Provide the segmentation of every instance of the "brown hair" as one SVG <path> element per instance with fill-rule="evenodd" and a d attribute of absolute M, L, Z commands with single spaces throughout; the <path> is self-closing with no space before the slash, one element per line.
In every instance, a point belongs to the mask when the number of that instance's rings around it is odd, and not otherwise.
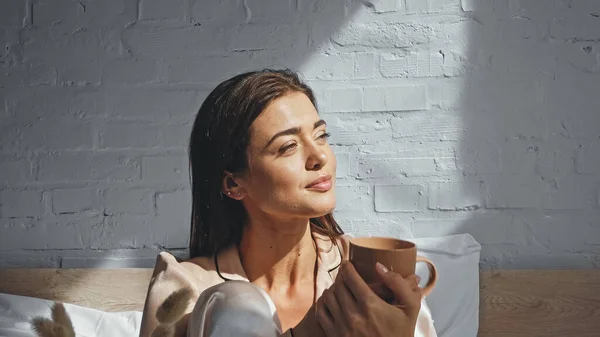
<path fill-rule="evenodd" d="M 247 221 L 247 214 L 241 202 L 222 195 L 221 190 L 224 171 L 239 173 L 247 169 L 248 162 L 247 153 L 250 137 L 250 128 L 252 123 L 272 101 L 289 93 L 296 92 L 304 93 L 317 108 L 317 104 L 312 90 L 291 70 L 279 70 L 265 69 L 260 71 L 247 72 L 236 76 L 221 83 L 211 92 L 201 106 L 195 119 L 189 143 L 190 177 L 192 193 L 192 209 L 189 252 L 190 258 L 201 256 L 212 256 L 220 249 L 232 244 L 239 244 Z M 313 231 L 328 237 L 334 242 L 343 232 L 331 213 L 320 217 L 310 219 L 310 224 Z"/>

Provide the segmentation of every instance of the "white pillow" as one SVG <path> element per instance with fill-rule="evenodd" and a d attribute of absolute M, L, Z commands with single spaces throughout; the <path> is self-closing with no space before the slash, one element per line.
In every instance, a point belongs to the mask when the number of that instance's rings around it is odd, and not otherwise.
<path fill-rule="evenodd" d="M 435 264 L 438 274 L 438 278 L 435 288 L 426 299 L 434 321 L 434 326 L 439 337 L 476 337 L 479 325 L 479 264 L 481 245 L 468 233 L 448 236 L 423 238 L 411 238 L 406 240 L 414 242 L 417 246 L 418 255 L 429 258 Z M 427 267 L 424 263 L 418 263 L 416 273 L 422 277 L 422 283 L 426 283 L 428 274 Z"/>

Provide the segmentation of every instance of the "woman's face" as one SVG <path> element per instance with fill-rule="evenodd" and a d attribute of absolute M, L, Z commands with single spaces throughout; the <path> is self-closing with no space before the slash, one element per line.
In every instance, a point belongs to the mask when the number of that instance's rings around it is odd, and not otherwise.
<path fill-rule="evenodd" d="M 234 179 L 239 184 L 240 198 L 251 215 L 257 211 L 268 215 L 289 219 L 289 217 L 307 218 L 321 216 L 332 212 L 335 206 L 335 186 L 336 158 L 327 140 L 326 125 L 307 96 L 302 93 L 290 93 L 272 102 L 251 125 L 251 135 L 248 149 L 249 169 Z"/>

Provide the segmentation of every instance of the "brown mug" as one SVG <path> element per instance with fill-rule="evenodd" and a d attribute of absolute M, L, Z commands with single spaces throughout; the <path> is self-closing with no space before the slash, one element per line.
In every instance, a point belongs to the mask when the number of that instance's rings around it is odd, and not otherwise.
<path fill-rule="evenodd" d="M 367 284 L 374 284 L 380 282 L 377 276 L 375 266 L 377 261 L 382 264 L 391 271 L 399 273 L 403 278 L 415 274 L 416 262 L 423 262 L 427 264 L 430 273 L 428 283 L 422 290 L 423 297 L 429 295 L 433 289 L 437 280 L 437 271 L 435 265 L 428 259 L 417 255 L 416 245 L 412 242 L 388 237 L 360 237 L 358 238 L 351 238 L 349 246 L 349 260 Z"/>

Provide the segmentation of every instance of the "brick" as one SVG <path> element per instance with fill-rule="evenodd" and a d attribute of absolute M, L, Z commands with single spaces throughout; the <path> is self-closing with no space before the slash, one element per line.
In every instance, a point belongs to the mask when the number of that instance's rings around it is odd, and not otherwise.
<path fill-rule="evenodd" d="M 502 145 L 501 150 L 501 160 L 502 172 L 510 174 L 527 173 L 533 173 L 535 169 L 536 155 L 539 150 L 537 145 L 531 141 L 511 140 Z"/>
<path fill-rule="evenodd" d="M 406 0 L 406 9 L 407 13 L 411 14 L 420 13 L 433 13 L 452 12 L 457 11 L 461 9 L 461 2 L 458 0 Z"/>
<path fill-rule="evenodd" d="M 355 66 L 355 60 L 353 54 L 348 54 L 326 55 L 321 54 L 319 55 L 312 55 L 301 68 L 301 71 L 306 79 L 331 80 L 345 80 L 354 78 Z"/>
<path fill-rule="evenodd" d="M 359 158 L 358 163 L 358 178 L 378 178 L 404 176 L 404 177 L 429 176 L 437 173 L 437 168 L 433 158 L 398 158 L 372 159 L 367 156 Z"/>
<path fill-rule="evenodd" d="M 429 9 L 429 0 L 406 0 L 406 12 L 411 14 L 414 13 L 427 13 Z"/>
<path fill-rule="evenodd" d="M 331 117 L 326 117 L 329 132 L 331 133 L 330 144 L 341 145 L 376 144 L 391 139 L 391 129 L 385 116 L 375 116 L 367 118 L 351 119 L 334 118 L 335 115 Z"/>
<path fill-rule="evenodd" d="M 369 186 L 360 184 L 362 185 L 336 185 L 336 211 L 340 212 L 353 211 L 360 209 L 364 211 L 373 208 L 373 201 L 372 193 Z"/>
<path fill-rule="evenodd" d="M 209 4 L 201 0 L 192 0 L 191 5 L 191 14 L 194 21 L 201 21 L 216 25 L 222 25 L 224 26 L 245 21 L 247 16 L 247 11 L 243 4 L 243 1 L 237 0 L 223 0 Z"/>
<path fill-rule="evenodd" d="M 158 76 L 158 68 L 156 60 L 132 59 L 110 59 L 102 63 L 102 83 L 111 83 L 115 82 L 120 83 L 133 83 L 131 84 L 146 83 L 156 81 Z"/>
<path fill-rule="evenodd" d="M 537 151 L 537 155 L 535 165 L 535 169 L 536 173 L 544 175 L 563 175 L 571 173 L 575 171 L 575 157 L 577 146 L 577 142 L 574 140 L 561 137 L 553 137 L 547 141 L 541 142 L 536 145 Z"/>
<path fill-rule="evenodd" d="M 540 252 L 529 252 L 518 254 L 513 253 L 510 258 L 502 259 L 499 263 L 490 267 L 497 269 L 508 269 L 512 270 L 519 269 L 541 269 L 566 270 L 570 269 L 581 270 L 597 269 L 599 265 L 597 262 L 597 255 L 593 253 L 582 253 L 578 252 L 558 253 L 544 251 Z"/>
<path fill-rule="evenodd" d="M 435 77 L 444 75 L 443 67 L 444 59 L 444 55 L 437 51 L 433 52 L 428 50 L 408 50 L 406 51 L 400 51 L 393 53 L 385 53 L 381 55 L 380 64 L 380 72 L 382 76 L 389 78 L 399 77 L 404 78 Z"/>
<path fill-rule="evenodd" d="M 597 252 L 597 246 L 600 242 L 600 215 L 595 211 L 592 210 L 588 211 L 548 211 L 532 214 L 522 217 L 522 221 L 527 224 L 529 230 L 532 236 L 532 244 L 543 247 L 548 250 L 556 253 L 561 252 Z"/>
<path fill-rule="evenodd" d="M 104 196 L 105 208 L 105 213 L 110 215 L 121 214 L 126 214 L 143 215 L 154 214 L 155 212 L 154 194 L 149 189 L 112 189 L 105 191 Z"/>
<path fill-rule="evenodd" d="M 477 184 L 453 183 L 433 183 L 429 185 L 429 209 L 438 210 L 469 210 L 481 208 L 484 204 L 480 186 Z"/>
<path fill-rule="evenodd" d="M 490 174 L 501 173 L 501 157 L 500 150 L 497 149 L 497 145 L 491 144 L 485 141 L 476 142 L 464 143 L 463 146 L 458 149 L 456 157 L 458 169 L 468 174 Z"/>
<path fill-rule="evenodd" d="M 163 242 L 164 245 L 173 248 L 187 248 L 189 240 L 189 229 L 191 218 L 191 192 L 188 190 L 179 190 L 177 191 L 165 192 L 157 193 L 156 197 L 157 213 L 157 217 L 153 219 L 151 227 L 153 228 L 155 242 Z"/>
<path fill-rule="evenodd" d="M 269 22 L 272 22 L 273 20 L 284 19 L 288 18 L 288 21 L 291 13 L 292 3 L 290 0 L 286 0 L 278 1 L 271 3 L 267 5 L 260 0 L 246 0 L 244 3 L 252 18 L 253 19 L 257 18 L 261 19 L 265 19 Z"/>
<path fill-rule="evenodd" d="M 52 116 L 33 124 L 30 124 L 22 128 L 21 132 L 22 138 L 18 144 L 18 148 L 28 151 L 43 150 L 65 150 L 88 149 L 92 148 L 94 142 L 92 122 L 68 117 L 54 117 Z"/>
<path fill-rule="evenodd" d="M 189 179 L 188 159 L 184 156 L 162 156 L 160 157 L 143 157 L 142 159 L 141 180 L 149 182 L 183 182 Z"/>
<path fill-rule="evenodd" d="M 467 45 L 472 41 L 482 41 L 483 28 L 480 23 L 472 19 L 458 18 L 459 19 L 444 21 L 433 27 L 434 32 L 430 38 L 432 40 L 442 42 L 446 45 Z"/>
<path fill-rule="evenodd" d="M 139 87 L 131 88 L 127 87 L 123 88 L 115 87 L 117 88 L 107 90 L 105 97 L 106 105 L 106 113 L 110 116 L 126 119 L 147 120 L 153 121 L 162 120 L 168 121 L 187 120 L 193 120 L 208 93 L 204 90 L 190 89 L 183 89 L 167 87 L 153 87 L 147 88 Z"/>
<path fill-rule="evenodd" d="M 240 25 L 232 29 L 228 32 L 229 40 L 227 51 L 234 51 L 273 50 L 280 50 L 302 48 L 307 47 L 308 26 L 301 24 L 289 25 L 291 24 L 283 24 L 275 25 L 268 23 L 262 24 L 248 24 Z"/>
<path fill-rule="evenodd" d="M 473 236 L 478 243 L 482 244 L 484 250 L 490 245 L 501 245 L 503 252 L 507 250 L 506 246 L 511 246 L 522 247 L 527 245 L 527 234 L 526 227 L 516 222 L 514 214 L 501 212 L 494 212 L 486 210 L 480 210 L 470 214 L 470 218 L 442 219 L 418 219 L 411 223 L 412 234 L 416 237 L 443 236 L 467 233 Z"/>
<path fill-rule="evenodd" d="M 43 155 L 38 158 L 38 165 L 37 180 L 44 182 L 85 181 L 103 180 L 107 179 L 116 180 L 132 180 L 139 179 L 140 175 L 140 164 L 138 160 L 127 156 L 111 153 L 100 153 L 83 152 L 79 153 L 61 153 L 54 155 Z"/>
<path fill-rule="evenodd" d="M 72 85 L 75 84 L 80 86 L 89 85 L 96 85 L 102 83 L 102 72 L 100 63 L 97 61 L 92 61 L 88 62 L 74 63 L 70 66 L 65 65 L 58 67 L 58 81 L 62 84 Z"/>
<path fill-rule="evenodd" d="M 464 100 L 464 90 L 465 92 L 464 84 L 451 78 L 450 81 L 437 81 L 434 83 L 429 83 L 427 91 L 428 91 L 429 100 L 431 107 L 436 107 L 443 110 L 459 110 Z"/>
<path fill-rule="evenodd" d="M 5 190 L 0 192 L 0 216 L 5 218 L 41 217 L 44 213 L 45 207 L 41 190 Z"/>
<path fill-rule="evenodd" d="M 587 176 L 567 175 L 569 176 L 557 177 L 553 178 L 549 177 L 543 177 L 545 183 L 543 197 L 543 206 L 545 209 L 572 210 L 593 209 L 596 205 L 596 185 L 598 178 Z"/>
<path fill-rule="evenodd" d="M 162 193 L 158 193 L 156 196 L 157 216 L 173 216 L 177 214 L 191 214 L 191 192 L 188 190 L 180 190 L 182 191 L 177 191 Z"/>
<path fill-rule="evenodd" d="M 97 258 L 75 257 L 63 257 L 60 261 L 60 268 L 83 268 L 106 269 L 135 268 L 154 268 L 156 261 L 156 257 L 140 258 Z"/>
<path fill-rule="evenodd" d="M 427 98 L 427 90 L 425 85 L 414 85 L 412 86 L 397 86 L 375 87 L 368 87 L 364 88 L 364 102 L 363 111 L 400 111 L 423 110 L 428 109 Z"/>
<path fill-rule="evenodd" d="M 192 130 L 193 123 L 189 122 L 179 123 L 177 124 L 173 123 L 162 126 L 160 131 L 161 141 L 161 145 L 167 148 L 172 148 L 183 149 L 188 147 L 189 143 L 189 136 Z"/>
<path fill-rule="evenodd" d="M 101 199 L 100 190 L 93 188 L 79 188 L 77 189 L 58 189 L 52 191 L 52 206 L 54 214 L 83 212 L 92 211 L 97 213 L 101 211 Z"/>
<path fill-rule="evenodd" d="M 43 155 L 39 157 L 38 162 L 37 180 L 46 182 L 57 181 L 80 181 L 91 180 L 92 176 L 91 171 L 91 162 L 90 155 L 85 153 L 77 153 L 75 154 L 69 154 Z"/>
<path fill-rule="evenodd" d="M 209 83 L 220 82 L 231 77 L 247 71 L 252 71 L 269 65 L 270 60 L 266 59 L 255 59 L 251 53 L 236 53 L 231 56 L 211 57 L 196 57 L 170 62 L 167 67 L 166 81 L 173 83 Z"/>
<path fill-rule="evenodd" d="M 484 177 L 485 185 L 486 207 L 491 209 L 520 208 L 537 208 L 541 207 L 543 188 L 543 183 L 541 178 L 528 175 L 493 175 Z"/>
<path fill-rule="evenodd" d="M 152 237 L 154 236 L 152 229 L 148 227 L 148 222 L 147 217 L 136 215 L 110 215 L 104 217 L 102 222 L 95 226 L 87 233 L 88 247 L 92 249 L 133 249 L 153 245 Z"/>
<path fill-rule="evenodd" d="M 297 2 L 298 13 L 301 17 L 310 16 L 315 16 L 321 20 L 328 19 L 339 16 L 346 8 L 347 10 L 347 5 L 341 2 L 335 2 L 320 0 L 302 0 Z M 357 5 L 356 8 L 360 8 Z"/>
<path fill-rule="evenodd" d="M 362 110 L 363 104 L 363 92 L 362 88 L 337 88 L 335 89 L 327 89 L 325 90 L 323 99 L 320 104 L 321 106 L 321 111 L 326 112 L 357 112 Z"/>
<path fill-rule="evenodd" d="M 428 2 L 429 8 L 428 12 L 431 13 L 454 12 L 459 12 L 462 8 L 460 0 L 429 0 Z"/>
<path fill-rule="evenodd" d="M 352 168 L 352 165 L 350 159 L 350 154 L 348 153 L 339 153 L 335 153 L 337 165 L 336 174 L 336 178 L 344 178 L 349 176 Z"/>
<path fill-rule="evenodd" d="M 140 20 L 185 20 L 185 7 L 186 1 L 180 0 L 166 2 L 159 0 L 141 0 L 139 5 L 140 11 Z"/>
<path fill-rule="evenodd" d="M 122 32 L 121 43 L 132 55 L 141 59 L 166 60 L 177 64 L 177 62 L 186 62 L 196 60 L 196 66 L 202 66 L 207 67 L 207 62 L 198 62 L 199 55 L 214 54 L 221 54 L 225 52 L 226 42 L 226 30 L 219 30 L 206 28 L 202 25 L 182 28 L 165 28 L 161 26 L 144 24 L 136 25 L 125 28 Z"/>
<path fill-rule="evenodd" d="M 438 53 L 431 56 L 433 60 L 433 57 L 435 61 L 440 62 L 435 64 L 435 70 L 439 69 L 437 65 L 441 65 L 442 72 L 444 77 L 453 77 L 463 75 L 468 72 L 469 68 L 469 62 L 467 58 L 462 51 L 442 51 Z"/>
<path fill-rule="evenodd" d="M 76 122 L 75 117 L 93 116 L 99 114 L 99 105 L 103 100 L 102 94 L 99 90 L 92 88 L 56 87 L 38 87 L 31 90 L 23 91 L 13 96 L 8 97 L 8 104 L 13 109 L 18 125 L 33 124 L 39 125 L 47 120 L 60 122 L 60 117 L 72 123 Z"/>
<path fill-rule="evenodd" d="M 59 268 L 59 260 L 55 257 L 31 257 L 13 256 L 9 256 L 3 255 L 0 259 L 0 268 Z"/>
<path fill-rule="evenodd" d="M 31 243 L 22 248 L 38 249 L 43 246 L 47 249 L 82 249 L 89 248 L 89 241 L 88 236 L 96 226 L 102 223 L 102 217 L 95 215 L 92 216 L 88 215 L 84 216 L 78 215 L 62 215 L 43 220 L 33 228 L 27 236 Z"/>
<path fill-rule="evenodd" d="M 158 125 L 154 123 L 147 123 L 123 121 L 114 121 L 103 124 L 100 134 L 100 141 L 99 146 L 102 148 L 149 148 L 156 147 L 161 145 L 161 136 L 160 136 L 162 125 Z"/>
<path fill-rule="evenodd" d="M 355 53 L 355 74 L 354 79 L 367 79 L 374 78 L 376 74 L 376 54 L 367 52 L 365 53 Z"/>
<path fill-rule="evenodd" d="M 575 160 L 576 169 L 577 173 L 582 174 L 600 174 L 600 142 L 583 142 L 577 150 Z"/>
<path fill-rule="evenodd" d="M 0 156 L 0 184 L 4 184 L 8 185 L 34 181 L 34 177 L 32 169 L 32 164 L 30 160 L 25 158 L 13 158 L 6 156 Z"/>
<path fill-rule="evenodd" d="M 561 16 L 555 20 L 550 21 L 548 33 L 552 38 L 577 41 L 584 40 L 596 40 L 600 38 L 600 20 L 591 14 L 598 14 L 599 10 L 597 4 L 593 5 L 595 8 L 586 7 L 587 5 L 580 1 L 578 5 L 565 7 L 561 12 Z M 591 11 L 593 10 L 597 11 L 595 13 Z"/>
<path fill-rule="evenodd" d="M 77 26 L 79 14 L 83 12 L 85 7 L 81 4 L 67 0 L 61 0 L 57 1 L 40 1 L 33 3 L 32 10 L 33 24 L 37 27 L 41 27 L 45 28 L 50 27 L 59 27 L 63 29 L 71 29 Z"/>
<path fill-rule="evenodd" d="M 482 1 L 480 0 L 461 0 L 461 7 L 464 12 L 471 12 L 477 9 L 477 5 Z"/>
<path fill-rule="evenodd" d="M 375 210 L 378 212 L 410 212 L 419 211 L 425 209 L 427 201 L 426 191 L 424 187 L 420 185 L 376 185 L 374 195 L 375 203 Z"/>
<path fill-rule="evenodd" d="M 136 21 L 138 13 L 138 1 L 118 0 L 104 0 L 102 1 L 86 1 L 84 5 L 86 9 L 78 14 L 79 25 L 88 28 L 97 28 L 112 29 L 116 27 L 124 27 Z"/>
<path fill-rule="evenodd" d="M 164 246 L 170 249 L 185 249 L 189 247 L 189 235 L 190 229 L 191 211 L 189 209 L 184 213 L 170 214 L 157 217 L 149 220 L 148 228 L 152 231 L 152 235 L 151 240 L 148 244 Z"/>
<path fill-rule="evenodd" d="M 0 27 L 21 27 L 25 18 L 26 8 L 26 2 L 21 0 L 8 0 L 2 2 L 2 11 L 0 11 Z"/>
<path fill-rule="evenodd" d="M 28 87 L 32 86 L 53 85 L 57 83 L 58 76 L 57 69 L 44 64 L 20 64 L 7 68 L 3 69 L 5 72 L 2 79 L 0 79 L 0 84 L 4 84 L 6 86 L 21 86 Z"/>
<path fill-rule="evenodd" d="M 410 112 L 401 114 L 395 117 L 391 120 L 392 130 L 395 139 L 416 140 L 421 141 L 425 140 L 430 141 L 457 141 L 465 139 L 466 132 L 464 124 L 460 115 L 447 112 L 433 111 L 424 113 L 422 112 Z"/>
<path fill-rule="evenodd" d="M 91 167 L 90 171 L 92 180 L 102 180 L 109 179 L 113 181 L 122 180 L 132 181 L 140 179 L 141 165 L 139 159 L 124 155 L 109 153 L 99 153 L 92 156 L 90 160 Z"/>
<path fill-rule="evenodd" d="M 414 21 L 408 21 L 406 22 L 384 23 L 368 23 L 356 22 L 352 23 L 336 33 L 331 38 L 333 42 L 341 46 L 363 46 L 375 48 L 405 48 L 412 47 L 429 42 L 429 36 L 433 31 L 433 27 L 424 22 Z"/>

